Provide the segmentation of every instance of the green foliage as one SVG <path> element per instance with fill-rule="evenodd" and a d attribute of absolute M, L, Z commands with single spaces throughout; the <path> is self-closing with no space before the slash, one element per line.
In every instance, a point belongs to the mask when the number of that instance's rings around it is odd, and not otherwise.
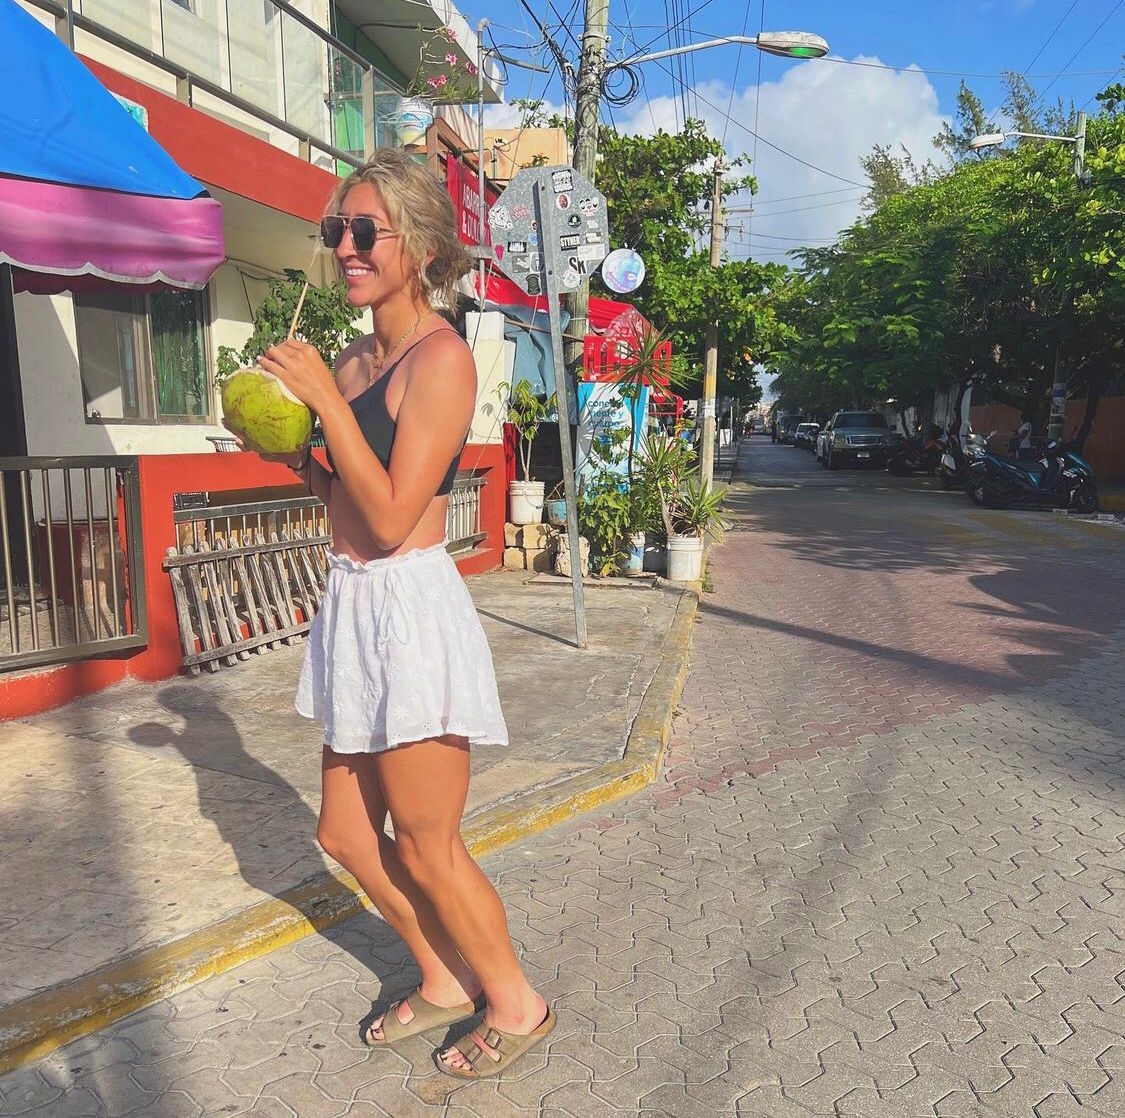
<path fill-rule="evenodd" d="M 534 394 L 528 381 L 520 380 L 515 385 L 500 384 L 497 389 L 497 394 L 506 410 L 505 419 L 514 426 L 517 432 L 520 457 L 523 473 L 523 480 L 530 480 L 530 461 L 533 442 L 538 432 L 538 425 L 549 417 L 556 407 L 556 396 L 541 398 Z"/>
<path fill-rule="evenodd" d="M 628 433 L 624 428 L 614 428 L 595 437 L 591 450 L 591 468 L 583 478 L 577 501 L 579 534 L 589 540 L 594 569 L 602 576 L 614 573 L 618 570 L 625 551 L 625 539 L 634 529 L 632 519 L 633 512 L 629 486 L 620 469 Z"/>
<path fill-rule="evenodd" d="M 838 407 L 878 405 L 893 399 L 900 410 L 932 400 L 935 389 L 972 384 L 1028 411 L 1039 426 L 1045 423 L 1057 358 L 1069 372 L 1071 394 L 1096 393 L 1124 369 L 1125 309 L 1125 118 L 1120 113 L 1125 90 L 1106 89 L 1098 98 L 1102 110 L 1087 122 L 1086 187 L 1075 181 L 1070 144 L 1028 141 L 994 150 L 988 157 L 962 157 L 973 134 L 991 129 L 974 94 L 963 87 L 957 116 L 941 143 L 955 161 L 945 174 L 897 175 L 881 150 L 870 167 L 873 209 L 829 248 L 804 251 L 800 276 L 781 293 L 777 313 L 791 329 L 790 341 L 774 364 L 782 408 L 824 418 Z M 1010 78 L 1006 113 L 1031 130 L 1074 135 L 1075 120 L 1054 121 L 1059 110 L 1040 111 L 1022 79 Z M 942 425 L 953 417 L 933 416 Z"/>
<path fill-rule="evenodd" d="M 229 346 L 220 346 L 216 364 L 218 383 L 238 369 L 254 363 L 268 348 L 285 340 L 304 285 L 305 275 L 301 270 L 285 269 L 284 278 L 270 278 L 266 296 L 255 312 L 252 335 L 240 352 Z M 296 336 L 316 347 L 327 364 L 332 367 L 341 349 L 362 333 L 354 324 L 358 313 L 346 300 L 344 283 L 338 282 L 323 288 L 310 287 L 304 300 Z"/>

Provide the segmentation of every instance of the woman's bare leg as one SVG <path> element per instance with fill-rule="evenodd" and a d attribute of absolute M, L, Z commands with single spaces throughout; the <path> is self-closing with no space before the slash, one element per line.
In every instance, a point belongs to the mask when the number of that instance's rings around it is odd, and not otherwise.
<path fill-rule="evenodd" d="M 322 761 L 323 796 L 317 838 L 327 853 L 354 875 L 381 914 L 406 943 L 422 972 L 422 996 L 434 1005 L 455 1006 L 476 997 L 482 987 L 435 915 L 433 908 L 402 864 L 396 842 L 383 832 L 388 810 L 376 774 L 373 754 L 351 755 L 335 754 L 325 746 Z M 398 1010 L 401 1022 L 407 1023 L 414 1014 L 403 1004 Z M 381 1018 L 371 1025 L 372 1038 L 382 1040 Z"/>
<path fill-rule="evenodd" d="M 504 908 L 496 891 L 468 853 L 460 837 L 460 822 L 468 789 L 469 749 L 464 739 L 450 736 L 441 739 L 418 742 L 374 755 L 382 795 L 394 823 L 398 857 L 434 909 L 452 944 L 480 981 L 488 1002 L 485 1024 L 510 1033 L 531 1033 L 546 1017 L 546 1003 L 529 985 L 512 947 Z M 464 1062 L 453 1049 L 446 1059 L 460 1067 Z"/>

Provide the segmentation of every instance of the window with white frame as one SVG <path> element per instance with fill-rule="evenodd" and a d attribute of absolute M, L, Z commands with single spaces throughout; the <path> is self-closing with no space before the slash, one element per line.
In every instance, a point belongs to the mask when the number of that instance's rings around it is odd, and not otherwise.
<path fill-rule="evenodd" d="M 206 355 L 206 307 L 203 292 L 168 290 L 145 294 L 111 292 L 74 296 L 79 362 L 87 421 L 193 422 L 210 420 L 212 409 Z"/>

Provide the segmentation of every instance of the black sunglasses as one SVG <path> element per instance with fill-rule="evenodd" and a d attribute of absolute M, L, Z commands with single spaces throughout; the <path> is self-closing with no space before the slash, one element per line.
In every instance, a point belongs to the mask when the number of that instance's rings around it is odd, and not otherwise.
<path fill-rule="evenodd" d="M 327 249 L 335 249 L 341 244 L 345 229 L 350 228 L 354 248 L 360 252 L 369 252 L 373 247 L 377 240 L 399 235 L 388 228 L 381 227 L 370 217 L 361 215 L 350 217 L 339 215 L 331 215 L 323 218 L 320 223 L 320 238 Z"/>

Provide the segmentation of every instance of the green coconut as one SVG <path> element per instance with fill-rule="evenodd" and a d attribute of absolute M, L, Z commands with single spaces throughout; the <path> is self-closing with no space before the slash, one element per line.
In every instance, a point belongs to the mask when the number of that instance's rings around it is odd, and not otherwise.
<path fill-rule="evenodd" d="M 251 448 L 273 454 L 290 454 L 302 450 L 311 438 L 313 423 L 312 411 L 287 389 L 280 380 L 263 369 L 251 367 L 232 373 L 222 384 L 221 399 L 224 416 L 228 424 Z"/>

